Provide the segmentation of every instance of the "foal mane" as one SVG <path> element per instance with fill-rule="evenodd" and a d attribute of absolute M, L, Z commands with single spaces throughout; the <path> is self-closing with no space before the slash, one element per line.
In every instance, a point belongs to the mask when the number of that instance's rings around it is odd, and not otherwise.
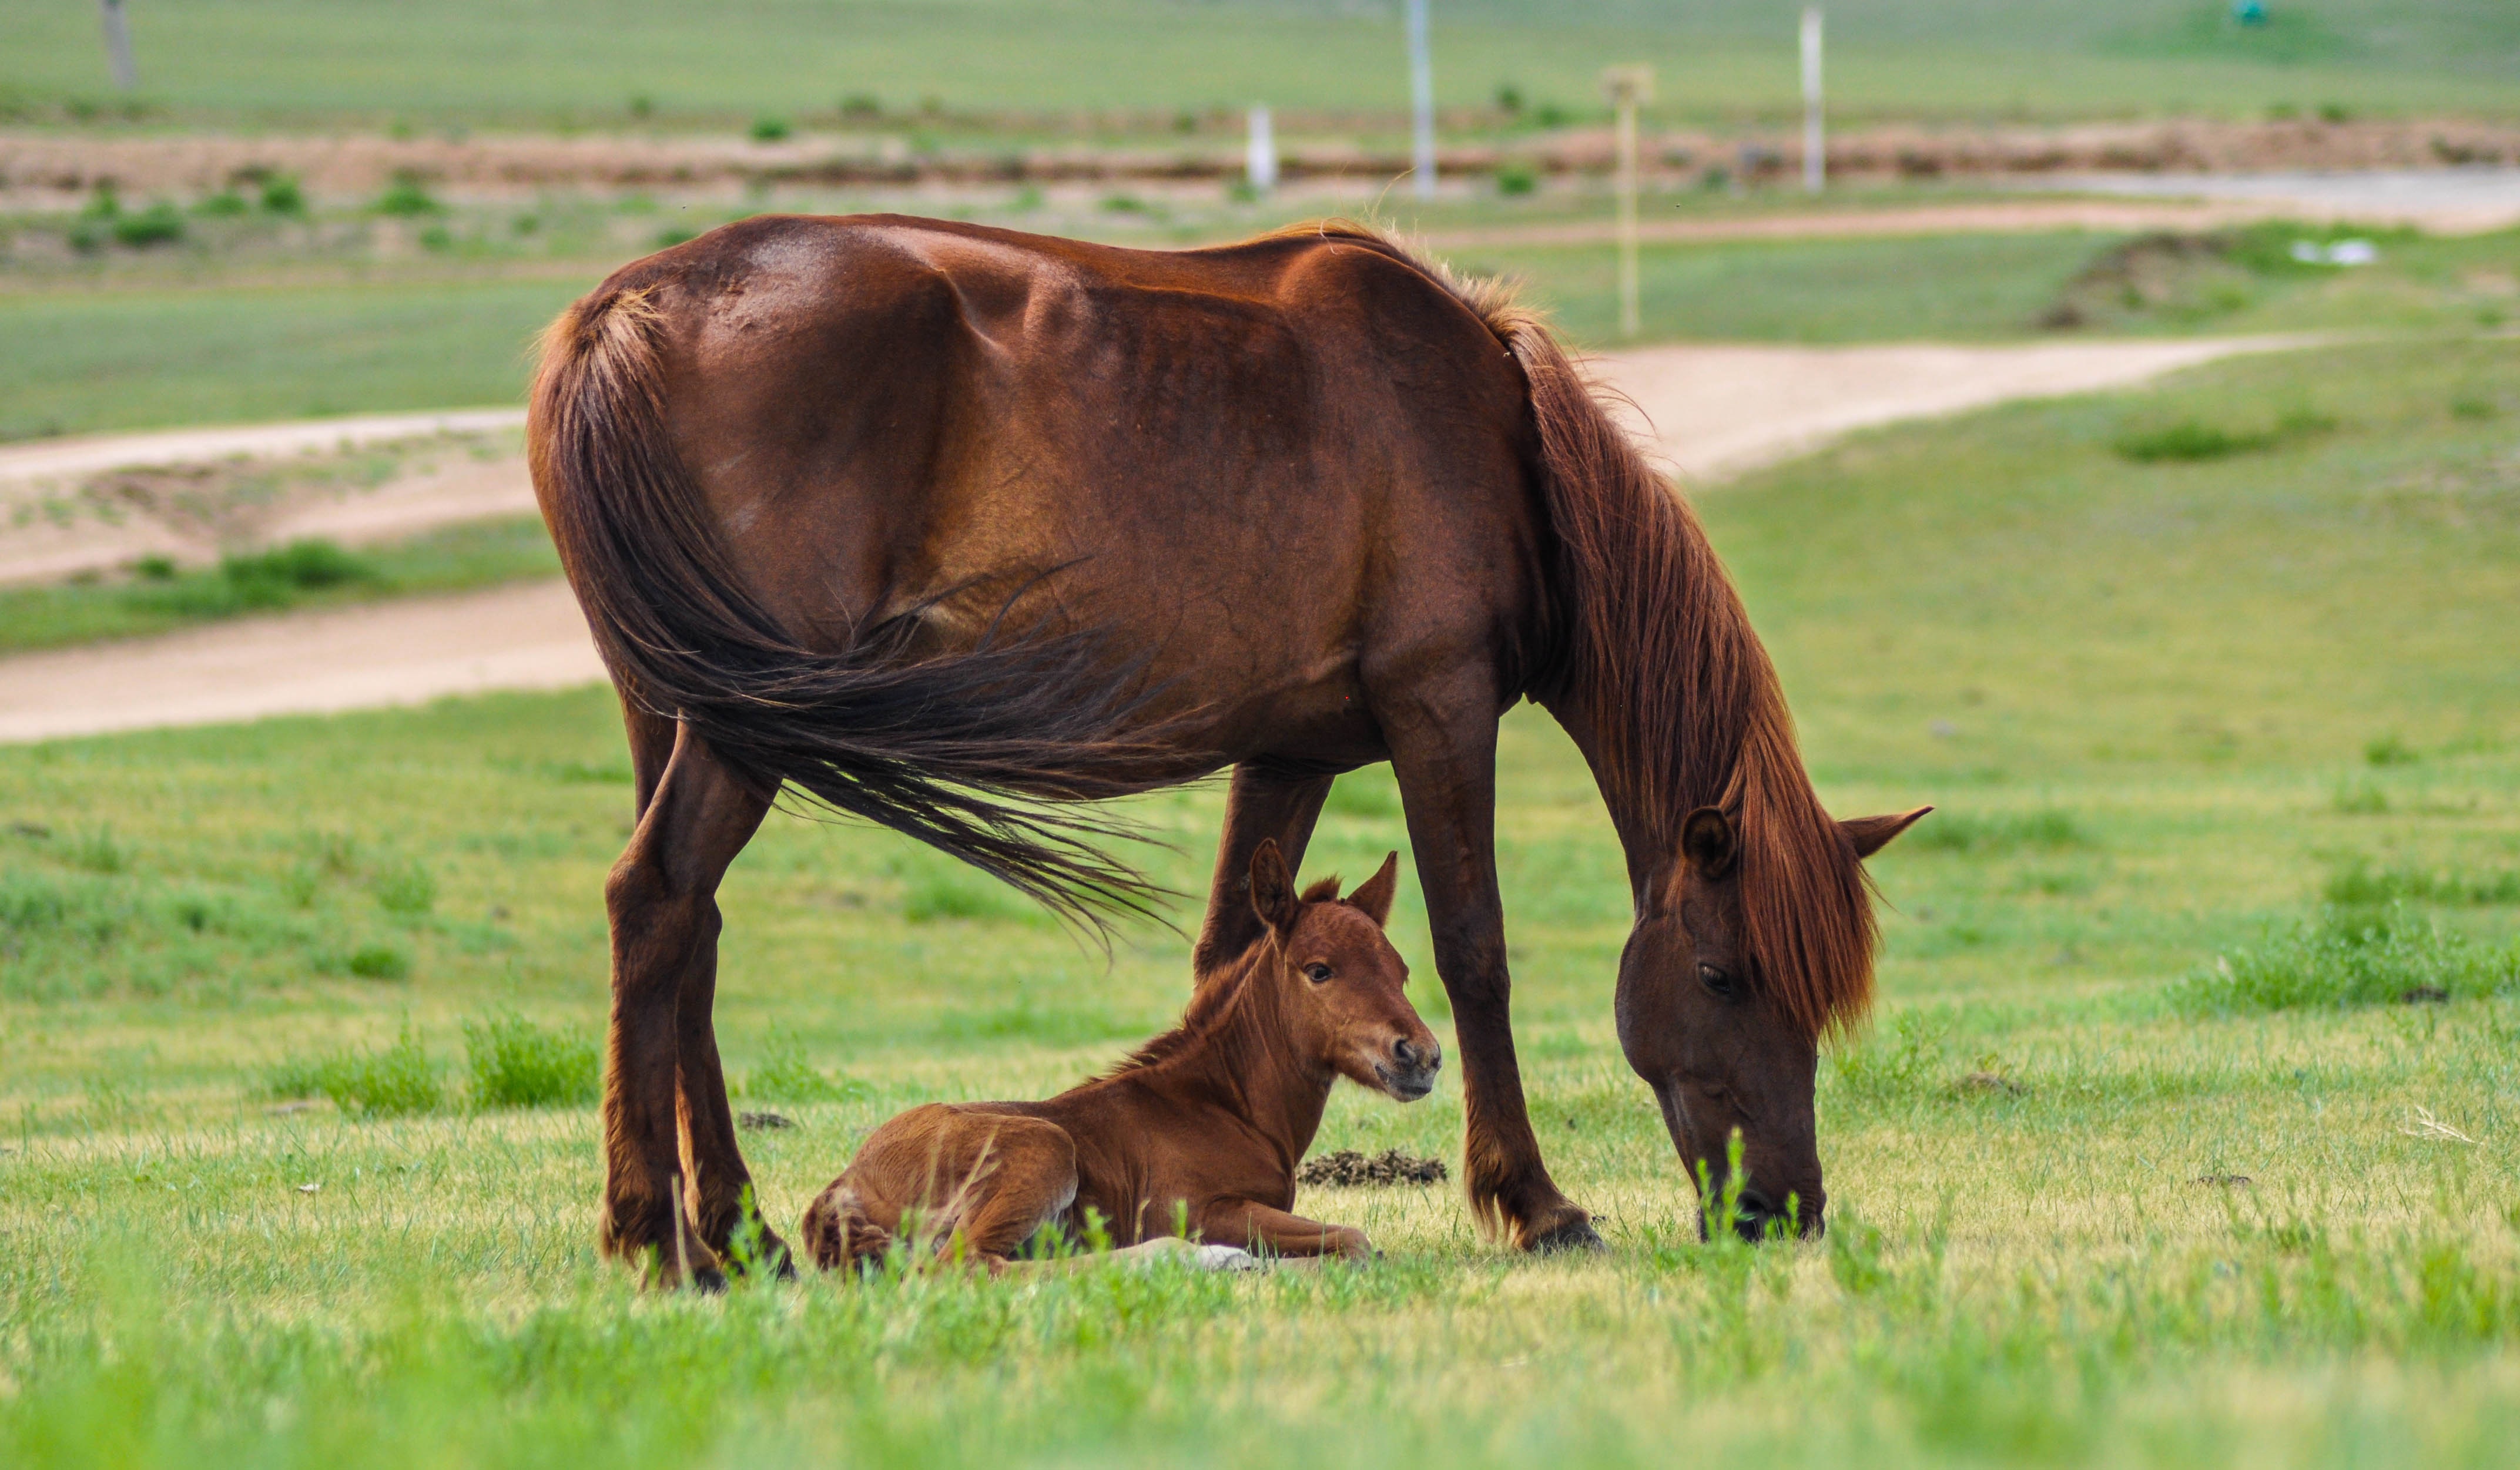
<path fill-rule="evenodd" d="M 1660 855 L 1678 856 L 1681 826 L 1694 808 L 1720 807 L 1735 826 L 1746 942 L 1764 994 L 1787 1022 L 1811 1038 L 1854 1024 L 1870 1004 L 1876 933 L 1867 877 L 1850 839 L 1822 808 L 1801 759 L 1783 690 L 1735 589 L 1688 503 L 1651 468 L 1537 311 L 1518 303 L 1510 283 L 1461 276 L 1383 232 L 1347 222 L 1324 222 L 1278 232 L 1350 242 L 1411 263 L 1476 316 L 1520 363 L 1528 384 L 1541 476 L 1554 528 L 1564 635 L 1558 663 L 1539 681 L 1540 691 L 1580 711 L 1589 725 L 1604 798 L 1623 829 Z"/>

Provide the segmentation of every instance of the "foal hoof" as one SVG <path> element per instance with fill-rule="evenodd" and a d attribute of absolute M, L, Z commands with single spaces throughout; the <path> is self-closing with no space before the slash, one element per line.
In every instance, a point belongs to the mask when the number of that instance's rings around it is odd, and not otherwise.
<path fill-rule="evenodd" d="M 1527 1248 L 1534 1254 L 1554 1254 L 1566 1252 L 1603 1253 L 1608 1248 L 1587 1217 L 1579 1215 L 1573 1219 L 1534 1236 Z"/>

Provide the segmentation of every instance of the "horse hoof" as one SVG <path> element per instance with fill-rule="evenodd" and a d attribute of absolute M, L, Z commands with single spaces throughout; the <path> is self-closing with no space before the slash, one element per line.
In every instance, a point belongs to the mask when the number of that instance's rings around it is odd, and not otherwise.
<path fill-rule="evenodd" d="M 703 1295 L 715 1296 L 725 1294 L 729 1288 L 728 1278 L 724 1272 L 713 1267 L 702 1266 L 692 1270 L 690 1283 L 691 1288 Z"/>
<path fill-rule="evenodd" d="M 1255 1271 L 1261 1269 L 1261 1263 L 1249 1253 L 1238 1248 L 1218 1244 L 1198 1246 L 1193 1259 L 1196 1269 L 1206 1271 Z"/>
<path fill-rule="evenodd" d="M 1527 1249 L 1536 1254 L 1552 1254 L 1577 1251 L 1601 1254 L 1608 1249 L 1587 1217 L 1578 1215 L 1573 1219 L 1532 1238 Z"/>

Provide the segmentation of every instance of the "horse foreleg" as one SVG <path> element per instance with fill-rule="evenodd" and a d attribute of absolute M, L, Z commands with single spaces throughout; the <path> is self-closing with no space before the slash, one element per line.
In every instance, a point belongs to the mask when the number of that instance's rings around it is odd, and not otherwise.
<path fill-rule="evenodd" d="M 756 829 L 770 803 L 728 772 L 697 737 L 680 732 L 647 800 L 629 845 L 612 869 L 606 891 L 612 948 L 612 1007 L 608 1036 L 603 1114 L 607 1175 L 599 1238 L 608 1255 L 650 1262 L 659 1282 L 679 1282 L 684 1261 L 702 1285 L 721 1280 L 715 1242 L 687 1217 L 674 1185 L 678 1176 L 690 1175 L 695 1199 L 709 1197 L 705 1166 L 722 1166 L 714 1146 L 683 1150 L 684 1088 L 708 1091 L 720 1116 L 726 1107 L 711 1042 L 705 1079 L 686 1074 L 683 1062 L 687 983 L 700 974 L 700 1030 L 706 1032 L 705 1000 L 713 986 L 715 946 L 721 923 L 714 896 L 725 869 Z M 632 720 L 633 761 L 652 755 L 656 732 Z M 730 1127 L 724 1130 L 724 1152 L 742 1169 Z"/>
<path fill-rule="evenodd" d="M 1377 710 L 1392 749 L 1417 869 L 1428 912 L 1437 970 L 1453 1009 L 1462 1061 L 1465 1108 L 1464 1183 L 1473 1212 L 1491 1230 L 1502 1225 L 1519 1249 L 1542 1250 L 1601 1245 L 1586 1212 L 1567 1199 L 1550 1178 L 1528 1118 L 1510 1026 L 1509 980 L 1494 851 L 1494 764 L 1497 704 L 1483 689 L 1439 703 L 1404 696 L 1393 711 Z"/>
<path fill-rule="evenodd" d="M 1207 1243 L 1235 1247 L 1251 1253 L 1295 1258 L 1337 1256 L 1352 1260 L 1371 1260 L 1375 1252 L 1366 1233 L 1354 1227 L 1313 1221 L 1286 1211 L 1246 1200 L 1219 1200 L 1204 1208 L 1197 1223 L 1200 1238 Z"/>
<path fill-rule="evenodd" d="M 1194 952 L 1194 974 L 1203 975 L 1240 955 L 1261 936 L 1262 924 L 1251 906 L 1249 873 L 1252 855 L 1264 838 L 1277 841 L 1291 871 L 1298 871 L 1306 845 L 1334 779 L 1327 776 L 1293 776 L 1245 763 L 1235 767 L 1209 903 Z"/>

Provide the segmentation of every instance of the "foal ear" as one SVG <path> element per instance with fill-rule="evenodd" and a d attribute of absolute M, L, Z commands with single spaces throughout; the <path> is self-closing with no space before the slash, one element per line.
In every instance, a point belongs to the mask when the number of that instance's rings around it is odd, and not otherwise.
<path fill-rule="evenodd" d="M 1397 851 L 1387 854 L 1385 862 L 1372 877 L 1349 894 L 1344 902 L 1366 913 L 1379 928 L 1386 925 L 1396 891 Z"/>
<path fill-rule="evenodd" d="M 1904 814 L 1881 815 L 1844 820 L 1838 824 L 1852 843 L 1859 859 L 1868 859 L 1935 808 L 1929 805 L 1920 807 Z"/>
<path fill-rule="evenodd" d="M 1252 908 L 1269 928 L 1282 934 L 1292 927 L 1300 905 L 1293 886 L 1293 877 L 1275 839 L 1263 839 L 1252 855 L 1249 873 Z"/>
<path fill-rule="evenodd" d="M 1738 855 L 1732 824 L 1721 808 L 1701 807 L 1691 812 L 1685 822 L 1682 844 L 1683 852 L 1691 867 L 1707 879 L 1721 879 L 1730 873 Z"/>

